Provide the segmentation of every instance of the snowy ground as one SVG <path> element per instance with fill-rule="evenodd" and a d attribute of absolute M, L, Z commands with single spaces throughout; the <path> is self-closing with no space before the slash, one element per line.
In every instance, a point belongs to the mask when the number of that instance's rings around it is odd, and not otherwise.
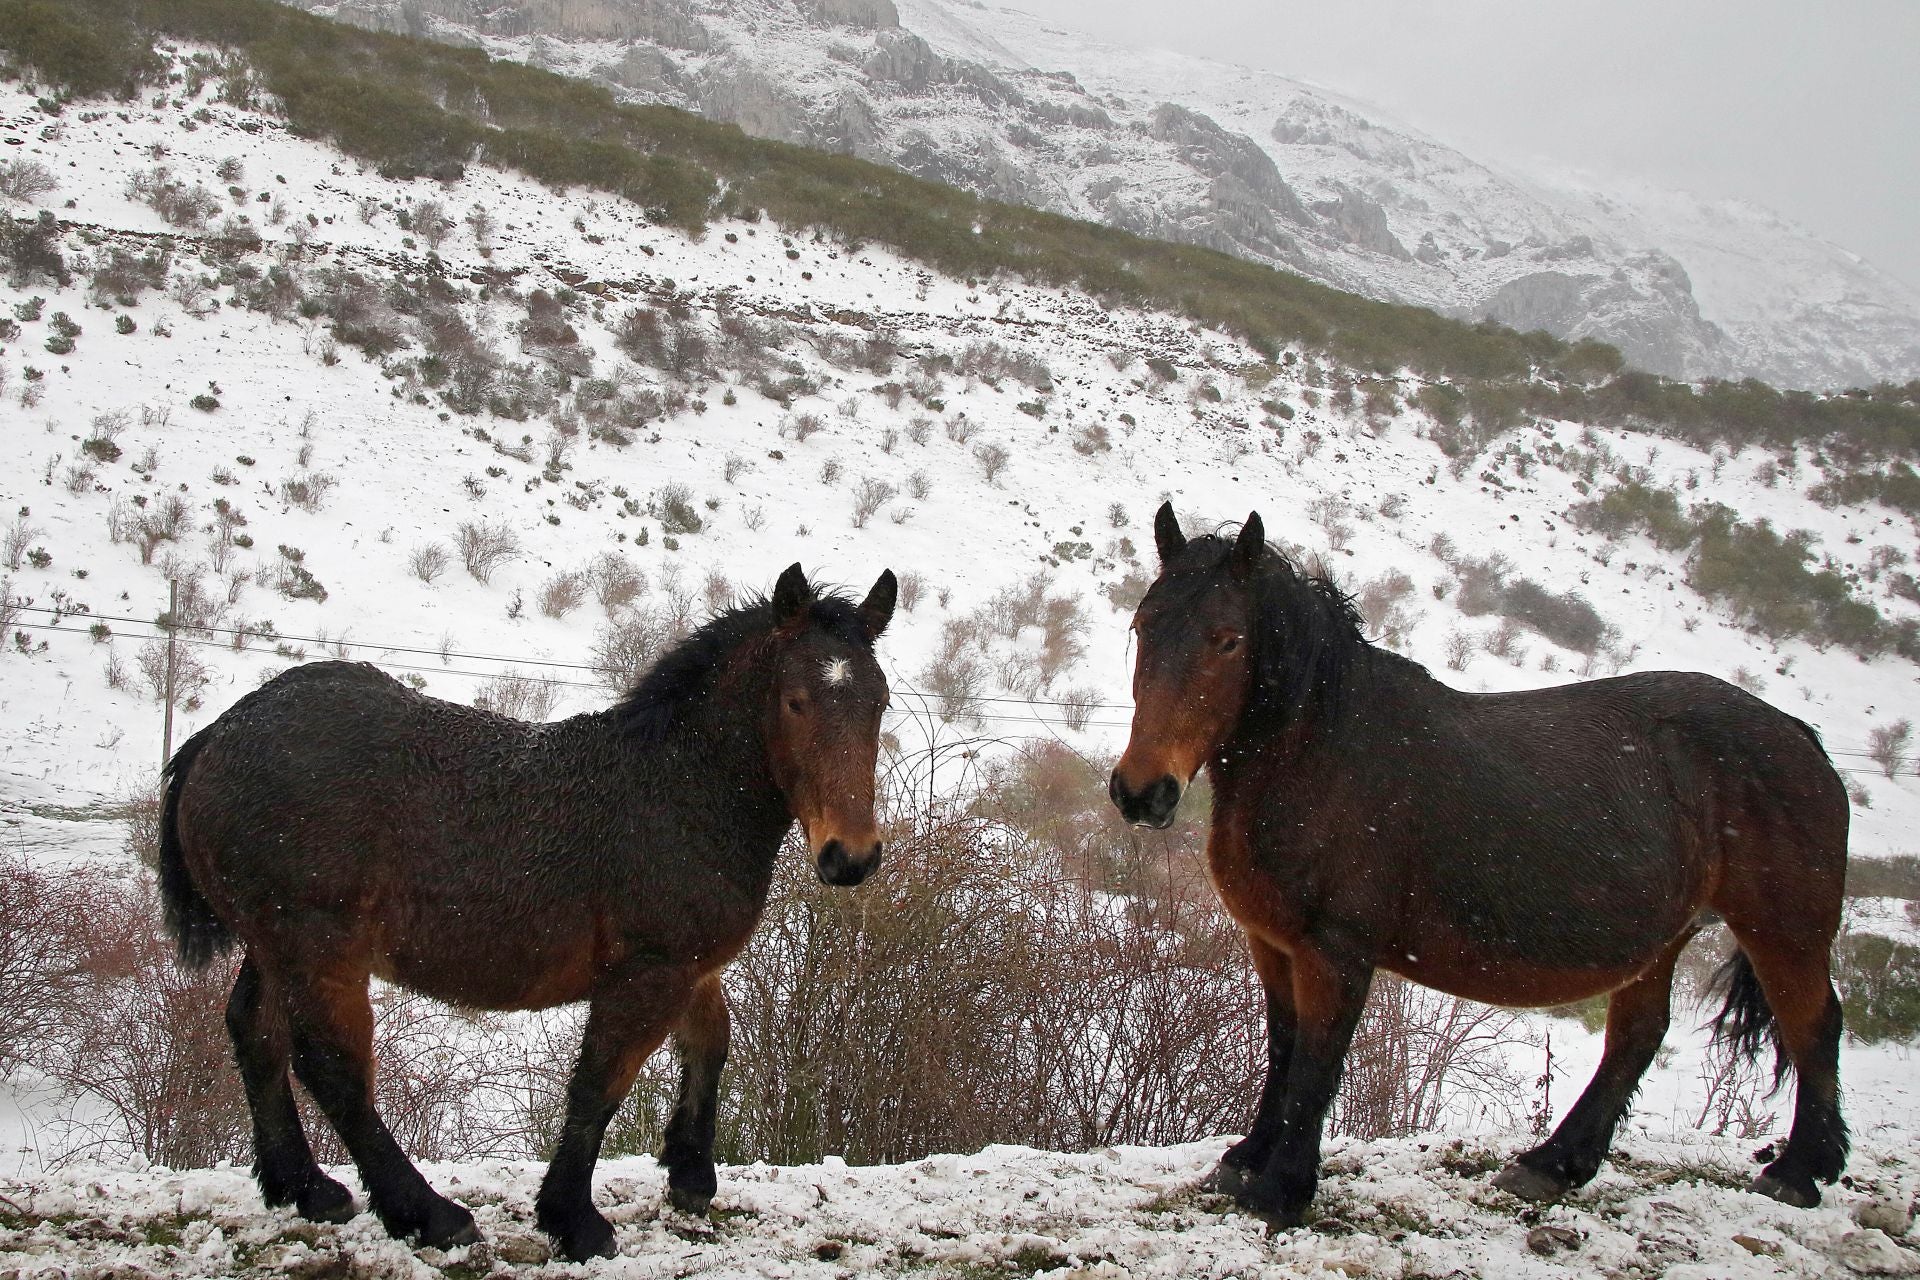
<path fill-rule="evenodd" d="M 962 1276 L 1656 1276 L 1699 1278 L 1913 1274 L 1920 1271 L 1920 1242 L 1905 1234 L 1918 1168 L 1910 1143 L 1873 1140 L 1855 1155 L 1853 1177 L 1814 1212 L 1788 1208 L 1742 1189 L 1753 1169 L 1748 1143 L 1702 1138 L 1667 1143 L 1632 1134 L 1591 1186 L 1561 1206 L 1535 1209 L 1489 1187 L 1488 1174 L 1516 1149 L 1516 1134 L 1487 1141 L 1435 1138 L 1331 1143 L 1314 1225 L 1277 1235 L 1196 1186 L 1224 1146 L 1217 1141 L 1163 1149 L 1125 1147 L 1069 1156 L 1009 1146 L 891 1166 L 725 1167 L 711 1220 L 697 1221 L 663 1208 L 664 1173 L 646 1157 L 603 1163 L 595 1198 L 616 1225 L 620 1258 L 586 1268 L 605 1277 L 763 1276 L 791 1280 L 869 1272 Z M 76 1167 L 50 1179 L 0 1184 L 0 1266 L 8 1276 L 167 1276 L 410 1277 L 580 1273 L 584 1268 L 549 1262 L 546 1243 L 530 1223 L 541 1168 L 527 1162 L 429 1167 L 435 1184 L 474 1210 L 488 1244 L 446 1254 L 393 1242 L 367 1214 L 337 1229 L 262 1210 L 247 1172 Z"/>

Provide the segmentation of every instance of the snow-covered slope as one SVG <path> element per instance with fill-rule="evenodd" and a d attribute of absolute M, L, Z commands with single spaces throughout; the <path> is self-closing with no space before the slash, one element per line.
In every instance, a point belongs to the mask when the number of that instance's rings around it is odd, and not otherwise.
<path fill-rule="evenodd" d="M 1089 610 L 1085 657 L 1041 687 L 998 688 L 1010 733 L 1053 735 L 1068 689 L 1094 688 L 1107 705 L 1078 740 L 1112 746 L 1125 722 L 1125 620 L 1102 593 L 1150 561 L 1146 521 L 1162 496 L 1198 525 L 1261 509 L 1275 535 L 1331 558 L 1355 587 L 1397 568 L 1413 575 L 1398 643 L 1442 671 L 1454 637 L 1488 630 L 1454 609 L 1451 570 L 1430 549 L 1442 531 L 1469 557 L 1500 549 L 1551 592 L 1580 591 L 1618 631 L 1611 657 L 1569 654 L 1531 635 L 1503 658 L 1474 649 L 1447 678 L 1473 687 L 1518 688 L 1618 666 L 1697 668 L 1739 677 L 1821 728 L 1872 804 L 1857 811 L 1858 851 L 1903 850 L 1916 812 L 1911 781 L 1878 777 L 1864 756 L 1869 730 L 1903 712 L 1911 664 L 1751 636 L 1685 589 L 1683 565 L 1638 538 L 1619 546 L 1570 526 L 1566 511 L 1591 489 L 1564 461 L 1573 428 L 1530 429 L 1496 460 L 1450 469 L 1417 412 L 1375 418 L 1333 408 L 1341 371 L 1296 358 L 1275 366 L 1170 316 L 1108 311 L 1081 295 L 1009 285 L 978 291 L 883 254 L 791 237 L 768 225 L 717 224 L 700 240 L 648 225 L 633 206 L 481 169 L 453 187 L 385 181 L 265 117 L 211 101 L 42 115 L 23 86 L 0 89 L 9 156 L 49 163 L 70 257 L 175 245 L 167 284 L 127 308 L 75 282 L 0 290 L 18 334 L 4 345 L 4 510 L 50 558 L 7 571 L 15 593 L 66 616 L 42 653 L 8 653 L 0 767 L 106 796 L 147 777 L 159 719 L 137 677 L 116 691 L 99 674 L 110 653 L 128 667 L 165 603 L 165 567 L 217 594 L 224 627 L 270 618 L 280 639 L 203 648 L 211 683 L 180 731 L 202 722 L 298 650 L 381 657 L 418 670 L 433 693 L 466 699 L 505 662 L 589 664 L 598 606 L 542 617 L 542 588 L 605 551 L 625 556 L 664 599 L 763 587 L 793 558 L 832 579 L 863 584 L 885 564 L 927 583 L 886 650 L 907 685 L 939 647 L 940 625 L 1038 571 Z M 1652 479 L 1811 535 L 1814 552 L 1851 571 L 1903 561 L 1912 537 L 1877 508 L 1822 508 L 1803 495 L 1821 474 L 1641 436 L 1593 434 L 1587 444 Z M 760 324 L 782 377 L 799 377 L 790 406 L 770 401 L 737 366 L 692 389 L 621 354 L 611 332 L 634 304 L 666 301 L 716 336 L 726 315 Z M 439 270 L 479 347 L 538 416 L 525 422 L 450 413 L 417 357 L 428 354 L 419 324 L 393 310 L 395 272 L 419 280 Z M 266 237 L 259 246 L 171 227 L 130 186 L 160 163 L 181 188 L 200 186 Z M 463 522 L 512 527 L 523 550 L 482 583 L 455 567 L 427 583 L 408 568 L 417 548 L 453 545 Z M 342 271 L 359 272 L 387 302 L 367 304 L 403 347 L 377 362 L 332 337 Z M 436 268 L 400 220 L 431 199 L 455 217 L 478 206 L 495 224 L 486 253 L 464 225 L 439 246 Z M 537 287 L 565 294 L 580 343 L 563 353 L 527 338 L 526 296 Z M 143 564 L 127 524 L 174 497 L 186 508 L 184 528 Z M 704 530 L 669 540 L 657 513 L 666 485 L 686 485 Z M 615 391 L 634 415 L 623 448 L 580 416 Z M 599 700 L 593 671 L 557 666 L 568 710 Z M 286 546 L 327 589 L 324 601 L 287 595 Z M 869 479 L 892 492 L 862 527 L 853 524 L 854 489 Z M 219 502 L 244 514 L 243 545 L 219 548 Z M 276 270 L 295 284 L 278 317 L 255 283 Z M 50 355 L 59 313 L 82 328 L 71 353 Z M 865 364 L 845 352 L 878 336 L 899 352 Z M 72 632 L 84 615 L 110 620 L 110 643 Z M 320 503 L 303 509 L 287 484 L 319 477 Z M 1863 581 L 1891 617 L 1915 607 Z M 1004 470 L 987 477 L 986 447 L 1006 449 Z M 1147 356 L 1173 361 L 1174 381 L 1146 369 Z M 82 447 L 111 434 L 115 461 Z"/>
<path fill-rule="evenodd" d="M 1769 214 L 1664 195 L 1590 198 L 1578 189 L 1497 171 L 1369 107 L 1287 77 L 1170 53 L 1116 47 L 1052 27 L 1014 8 L 934 0 L 654 0 L 562 5 L 541 0 L 294 0 L 304 7 L 359 23 L 467 43 L 603 83 L 629 98 L 685 106 L 764 136 L 852 153 L 977 192 L 1272 262 L 1352 292 L 1617 344 L 1637 366 L 1678 376 L 1761 377 L 1781 385 L 1822 388 L 1920 376 L 1920 300 L 1897 281 Z"/>

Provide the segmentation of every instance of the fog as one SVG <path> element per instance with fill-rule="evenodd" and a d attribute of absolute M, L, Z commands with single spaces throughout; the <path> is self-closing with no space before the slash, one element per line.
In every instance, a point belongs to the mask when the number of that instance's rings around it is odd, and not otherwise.
<path fill-rule="evenodd" d="M 1739 198 L 1765 205 L 1920 288 L 1920 5 L 1908 0 L 1853 0 L 1835 6 L 1755 0 L 1737 6 L 1672 0 L 1475 0 L 1350 0 L 1342 4 L 1271 0 L 1018 0 L 1011 6 L 1117 43 L 1167 48 L 1296 76 L 1383 107 L 1406 122 L 1481 159 L 1521 169 L 1574 168 L 1602 177 L 1634 177 L 1710 198 Z"/>

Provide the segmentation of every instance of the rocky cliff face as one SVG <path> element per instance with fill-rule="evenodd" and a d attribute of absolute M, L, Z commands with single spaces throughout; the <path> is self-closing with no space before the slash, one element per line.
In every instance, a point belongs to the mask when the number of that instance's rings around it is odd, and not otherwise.
<path fill-rule="evenodd" d="M 1635 366 L 1680 377 L 1761 377 L 1784 385 L 1822 388 L 1920 376 L 1920 298 L 1864 263 L 1757 210 L 1740 215 L 1667 196 L 1626 202 L 1594 190 L 1518 181 L 1359 106 L 1278 76 L 1184 57 L 1104 47 L 1016 12 L 948 0 L 417 0 L 292 0 L 304 7 L 370 26 L 468 43 L 604 83 L 626 97 L 686 107 L 759 135 L 855 155 L 985 194 L 1266 261 L 1368 296 L 1617 344 Z"/>

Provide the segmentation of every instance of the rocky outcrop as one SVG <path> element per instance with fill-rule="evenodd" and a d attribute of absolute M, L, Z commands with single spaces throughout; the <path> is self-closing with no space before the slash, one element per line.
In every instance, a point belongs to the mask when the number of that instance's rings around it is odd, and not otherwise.
<path fill-rule="evenodd" d="M 1350 187 L 1337 186 L 1338 196 L 1335 200 L 1316 202 L 1311 208 L 1322 218 L 1329 229 L 1355 247 L 1405 261 L 1413 257 L 1393 234 L 1383 208 L 1365 194 Z"/>
<path fill-rule="evenodd" d="M 1150 137 L 1174 147 L 1187 165 L 1214 180 L 1229 176 L 1237 185 L 1228 189 L 1249 191 L 1266 203 L 1273 213 L 1300 226 L 1312 226 L 1314 218 L 1282 178 L 1272 158 L 1249 137 L 1227 131 L 1208 117 L 1170 102 L 1155 107 L 1147 127 Z"/>
<path fill-rule="evenodd" d="M 1683 267 L 1664 255 L 1644 254 L 1632 264 L 1640 270 L 1617 269 L 1602 276 L 1548 268 L 1514 278 L 1493 292 L 1475 313 L 1521 331 L 1543 330 L 1567 338 L 1599 337 L 1617 346 L 1631 365 L 1673 377 L 1700 376 L 1700 370 L 1714 366 L 1726 336 L 1700 314 Z"/>
<path fill-rule="evenodd" d="M 861 28 L 898 28 L 899 16 L 893 0 L 802 0 L 802 8 L 815 22 Z"/>

